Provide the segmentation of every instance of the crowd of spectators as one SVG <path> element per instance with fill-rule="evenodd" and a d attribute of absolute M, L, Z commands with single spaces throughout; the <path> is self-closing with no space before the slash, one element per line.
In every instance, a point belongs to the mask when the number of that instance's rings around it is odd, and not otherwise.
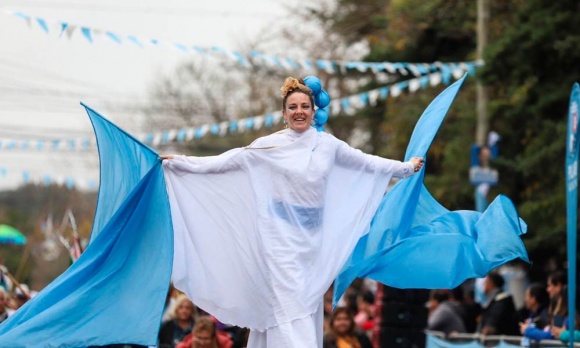
<path fill-rule="evenodd" d="M 494 270 L 483 279 L 480 297 L 476 301 L 474 281 L 470 281 L 454 289 L 432 289 L 424 308 L 428 313 L 425 329 L 441 333 L 447 337 L 459 334 L 522 336 L 522 347 L 547 339 L 580 342 L 579 319 L 575 320 L 575 330 L 570 330 L 568 320 L 568 294 L 566 273 L 562 271 L 551 272 L 545 282 L 535 282 L 528 285 L 523 296 L 523 307 L 518 309 L 502 275 Z M 224 324 L 199 308 L 181 292 L 170 286 L 159 332 L 157 348 L 246 348 L 249 331 L 243 328 Z M 378 348 L 377 329 L 381 314 L 377 309 L 377 284 L 367 279 L 358 279 L 345 293 L 336 308 L 332 308 L 332 287 L 324 296 L 324 348 Z M 3 266 L 0 274 L 0 324 L 32 297 L 26 284 L 15 284 Z M 109 347 L 141 347 L 133 345 L 110 345 Z"/>
<path fill-rule="evenodd" d="M 512 295 L 507 289 L 504 278 L 499 272 L 493 271 L 486 276 L 483 282 L 483 301 L 476 303 L 471 300 L 471 296 L 461 297 L 459 289 L 447 290 L 436 290 L 432 291 L 429 303 L 429 315 L 427 329 L 442 332 L 449 337 L 458 334 L 470 333 L 487 335 L 522 336 L 521 345 L 526 347 L 543 340 L 560 340 L 565 343 L 572 339 L 576 342 L 580 342 L 580 331 L 578 331 L 578 319 L 575 320 L 575 327 L 571 331 L 568 324 L 568 295 L 566 273 L 562 271 L 557 271 L 550 274 L 545 283 L 532 283 L 528 285 L 525 291 L 523 308 L 517 309 Z"/>

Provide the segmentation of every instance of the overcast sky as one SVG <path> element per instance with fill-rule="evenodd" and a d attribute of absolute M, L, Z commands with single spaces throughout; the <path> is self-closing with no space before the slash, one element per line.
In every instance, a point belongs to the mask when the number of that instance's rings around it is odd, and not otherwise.
<path fill-rule="evenodd" d="M 83 101 L 130 132 L 138 131 L 138 116 L 124 110 L 118 106 L 139 104 L 147 98 L 146 90 L 161 71 L 168 71 L 188 56 L 176 49 L 148 47 L 143 49 L 126 43 L 119 45 L 109 41 L 88 43 L 77 29 L 69 40 L 52 27 L 47 35 L 35 21 L 30 26 L 22 19 L 10 14 L 6 11 L 20 11 L 30 16 L 44 18 L 49 25 L 63 21 L 71 24 L 112 31 L 119 34 L 198 46 L 218 46 L 233 50 L 238 49 L 238 43 L 247 40 L 282 19 L 288 19 L 287 9 L 277 0 L 214 0 L 210 1 L 172 0 L 159 1 L 147 0 L 53 0 L 4 0 L 0 9 L 0 141 L 15 140 L 67 139 L 93 136 L 89 120 L 79 102 Z M 38 179 L 46 175 L 56 178 L 73 177 L 78 187 L 88 185 L 88 180 L 98 180 L 98 165 L 96 152 L 85 153 L 58 151 L 8 150 L 0 147 L 0 190 L 14 187 L 22 181 L 22 172 L 30 172 L 31 179 Z"/>

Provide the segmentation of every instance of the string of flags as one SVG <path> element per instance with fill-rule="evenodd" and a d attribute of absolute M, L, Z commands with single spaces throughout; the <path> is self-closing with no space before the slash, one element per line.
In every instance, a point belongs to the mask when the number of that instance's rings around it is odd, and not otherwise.
<path fill-rule="evenodd" d="M 11 179 L 11 177 L 16 176 L 18 181 L 24 184 L 37 184 L 47 186 L 54 184 L 66 186 L 69 190 L 75 188 L 85 190 L 96 190 L 98 186 L 98 180 L 89 178 L 78 179 L 70 176 L 47 174 L 33 174 L 27 170 L 17 171 L 4 167 L 0 167 L 0 180 L 4 180 Z"/>
<path fill-rule="evenodd" d="M 406 90 L 412 93 L 429 86 L 436 86 L 442 83 L 446 85 L 450 84 L 451 80 L 461 78 L 466 71 L 459 69 L 443 73 L 435 73 L 385 86 L 365 92 L 338 99 L 332 100 L 329 106 L 329 115 L 336 116 L 341 113 L 350 116 L 354 115 L 356 111 L 369 105 L 373 106 L 380 100 L 385 100 L 388 96 L 397 97 Z M 260 129 L 262 127 L 270 128 L 280 123 L 282 118 L 281 110 L 273 113 L 231 121 L 203 125 L 195 127 L 168 130 L 152 133 L 143 134 L 136 137 L 141 141 L 154 147 L 172 142 L 182 143 L 201 138 L 209 133 L 218 136 Z M 20 142 L 0 139 L 0 149 L 11 150 L 19 148 L 23 149 L 86 150 L 97 145 L 93 139 L 59 140 L 46 141 L 42 140 Z M 96 190 L 98 186 L 96 179 L 76 179 L 69 176 L 45 174 L 39 175 L 32 175 L 30 171 L 25 170 L 20 173 L 22 184 L 33 183 L 49 186 L 52 184 L 63 185 L 70 189 L 75 188 L 89 190 Z M 0 181 L 14 174 L 7 167 L 0 167 Z"/>
<path fill-rule="evenodd" d="M 137 135 L 137 139 L 146 144 L 154 147 L 174 142 L 183 143 L 198 140 L 209 134 L 222 137 L 228 134 L 234 134 L 264 128 L 270 128 L 280 123 L 282 119 L 282 111 L 277 111 L 267 114 L 234 120 L 208 124 L 192 127 L 165 130 Z M 374 106 L 380 100 L 384 100 L 389 96 L 396 98 L 406 90 L 413 93 L 420 89 L 441 84 L 448 85 L 452 79 L 458 79 L 464 75 L 466 71 L 458 67 L 454 70 L 446 70 L 399 82 L 342 98 L 333 99 L 327 109 L 330 116 L 347 115 L 353 115 L 356 111 L 368 106 Z M 63 151 L 86 151 L 96 148 L 96 140 L 91 138 L 83 139 L 27 140 L 0 139 L 0 150 L 35 150 L 40 151 L 44 150 Z"/>
<path fill-rule="evenodd" d="M 24 20 L 31 29 L 34 25 L 47 34 L 53 34 L 70 39 L 74 36 L 79 35 L 91 44 L 101 41 L 108 41 L 119 45 L 128 44 L 141 48 L 154 47 L 175 49 L 185 53 L 192 53 L 214 58 L 231 60 L 243 67 L 254 65 L 287 70 L 299 70 L 310 72 L 321 70 L 329 74 L 345 73 L 352 70 L 363 72 L 398 74 L 415 77 L 411 79 L 346 97 L 332 100 L 327 110 L 331 116 L 343 115 L 354 115 L 356 111 L 369 105 L 373 106 L 380 100 L 385 100 L 388 96 L 397 97 L 406 90 L 412 93 L 420 89 L 441 84 L 449 84 L 452 78 L 457 79 L 467 72 L 474 74 L 477 67 L 482 66 L 484 61 L 474 61 L 450 63 L 435 62 L 431 63 L 336 61 L 317 59 L 297 59 L 270 55 L 254 51 L 246 54 L 216 46 L 208 47 L 178 43 L 163 42 L 159 40 L 121 34 L 108 30 L 103 30 L 61 21 L 52 21 L 39 17 L 31 16 L 22 12 L 2 11 Z M 178 129 L 174 129 L 144 134 L 137 136 L 139 140 L 154 147 L 172 142 L 182 143 L 202 138 L 208 134 L 219 136 L 272 127 L 280 123 L 282 119 L 281 111 L 236 120 Z M 96 141 L 92 138 L 78 138 L 76 139 L 29 140 L 0 139 L 0 150 L 59 151 L 86 151 L 96 149 Z M 99 183 L 94 179 L 78 179 L 68 176 L 45 174 L 37 175 L 25 170 L 19 173 L 0 166 L 0 180 L 15 176 L 20 176 L 21 182 L 41 184 L 48 186 L 53 184 L 64 185 L 70 189 L 74 188 L 96 190 Z"/>
<path fill-rule="evenodd" d="M 237 63 L 244 68 L 254 65 L 293 71 L 305 71 L 311 73 L 321 70 L 329 74 L 345 73 L 354 70 L 361 72 L 384 73 L 393 74 L 398 73 L 404 76 L 420 76 L 447 69 L 454 70 L 458 68 L 467 71 L 473 72 L 477 66 L 483 65 L 482 61 L 459 62 L 445 63 L 440 62 L 426 63 L 342 61 L 317 59 L 296 59 L 288 57 L 280 57 L 255 51 L 246 54 L 238 51 L 226 49 L 218 46 L 204 47 L 182 43 L 166 42 L 150 38 L 145 38 L 117 33 L 113 31 L 93 28 L 86 26 L 74 24 L 64 21 L 52 21 L 39 17 L 35 17 L 19 11 L 3 11 L 6 13 L 23 19 L 29 27 L 36 26 L 46 33 L 56 33 L 60 37 L 64 36 L 70 40 L 75 34 L 82 36 L 88 43 L 92 44 L 98 41 L 107 41 L 120 45 L 127 44 L 141 48 L 154 47 L 174 49 L 186 53 L 193 53 L 203 56 L 229 60 Z"/>

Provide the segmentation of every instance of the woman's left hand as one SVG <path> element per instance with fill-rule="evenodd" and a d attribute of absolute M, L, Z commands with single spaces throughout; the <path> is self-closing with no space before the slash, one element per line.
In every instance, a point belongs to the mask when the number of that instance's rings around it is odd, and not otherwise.
<path fill-rule="evenodd" d="M 410 159 L 410 162 L 412 162 L 414 166 L 414 171 L 417 172 L 422 168 L 424 163 L 424 159 L 421 157 L 414 157 Z"/>

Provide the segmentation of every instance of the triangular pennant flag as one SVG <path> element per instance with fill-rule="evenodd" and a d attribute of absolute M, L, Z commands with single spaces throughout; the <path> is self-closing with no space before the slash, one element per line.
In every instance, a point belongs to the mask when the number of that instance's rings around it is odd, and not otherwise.
<path fill-rule="evenodd" d="M 31 17 L 21 12 L 14 12 L 13 15 L 20 18 L 24 19 L 26 22 L 28 27 L 30 28 L 31 26 L 32 21 Z"/>
<path fill-rule="evenodd" d="M 42 18 L 36 18 L 37 23 L 38 23 L 42 30 L 46 33 L 50 32 L 49 31 L 46 21 Z"/>
<path fill-rule="evenodd" d="M 91 29 L 86 27 L 81 27 L 81 31 L 82 35 L 86 38 L 89 43 L 93 43 L 92 35 L 91 33 Z"/>
<path fill-rule="evenodd" d="M 69 24 L 65 22 L 61 22 L 60 25 L 61 25 L 61 29 L 59 35 L 60 38 L 66 31 L 69 25 Z"/>
<path fill-rule="evenodd" d="M 416 92 L 420 87 L 420 80 L 417 78 L 416 78 L 409 81 L 409 91 L 412 92 Z"/>
<path fill-rule="evenodd" d="M 107 31 L 106 33 L 105 31 L 105 36 L 112 40 L 114 42 L 118 44 L 121 44 L 122 42 L 120 38 L 117 34 L 113 33 L 114 32 Z"/>
<path fill-rule="evenodd" d="M 132 42 L 139 47 L 142 48 L 144 47 L 142 43 L 134 36 L 132 35 L 130 35 L 126 38 L 131 42 Z"/>

